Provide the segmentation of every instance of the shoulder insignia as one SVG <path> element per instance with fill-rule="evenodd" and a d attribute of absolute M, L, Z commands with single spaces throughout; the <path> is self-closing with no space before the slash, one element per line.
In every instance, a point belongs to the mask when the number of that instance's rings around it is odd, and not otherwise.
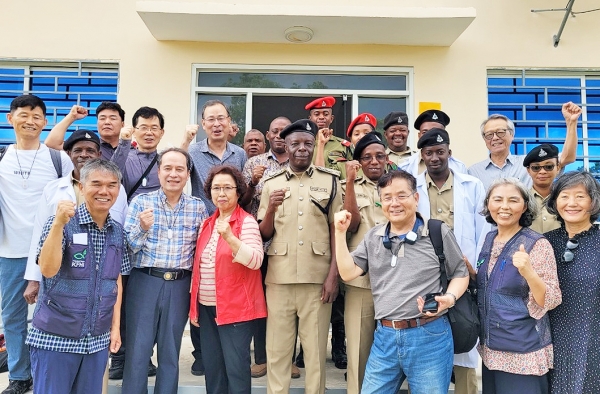
<path fill-rule="evenodd" d="M 340 157 L 334 160 L 337 162 L 344 162 L 349 161 L 344 157 Z"/>
<path fill-rule="evenodd" d="M 389 170 L 392 171 L 398 170 L 398 165 L 392 161 L 390 159 L 387 164 Z"/>
<path fill-rule="evenodd" d="M 343 185 L 345 185 L 347 183 L 347 179 L 342 179 L 341 181 L 340 179 L 340 184 Z"/>
<path fill-rule="evenodd" d="M 340 171 L 335 170 L 319 166 L 315 166 L 314 169 L 315 167 L 318 171 L 323 172 L 340 177 L 341 174 Z"/>
<path fill-rule="evenodd" d="M 343 138 L 340 142 L 343 146 L 347 147 L 351 147 L 351 142 L 348 141 L 344 139 Z"/>
<path fill-rule="evenodd" d="M 285 173 L 287 169 L 287 168 L 284 167 L 277 171 L 272 173 L 265 177 L 264 181 L 266 182 L 268 180 L 276 177 Z"/>

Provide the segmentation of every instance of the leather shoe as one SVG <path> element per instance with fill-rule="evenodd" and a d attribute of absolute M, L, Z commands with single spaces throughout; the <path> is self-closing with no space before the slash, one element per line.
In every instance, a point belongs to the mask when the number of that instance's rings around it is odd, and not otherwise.
<path fill-rule="evenodd" d="M 262 377 L 266 375 L 267 371 L 266 363 L 262 364 L 253 364 L 251 367 L 251 377 L 254 378 L 258 378 Z"/>
<path fill-rule="evenodd" d="M 298 367 L 293 362 L 291 372 L 291 377 L 292 379 L 296 379 L 300 378 L 300 371 Z"/>
<path fill-rule="evenodd" d="M 205 370 L 204 365 L 202 360 L 196 359 L 192 365 L 191 368 L 191 374 L 195 376 L 202 376 L 205 374 Z"/>
<path fill-rule="evenodd" d="M 151 360 L 150 359 L 148 367 L 148 371 L 147 376 L 150 377 L 156 376 L 157 372 L 157 367 L 153 364 Z"/>

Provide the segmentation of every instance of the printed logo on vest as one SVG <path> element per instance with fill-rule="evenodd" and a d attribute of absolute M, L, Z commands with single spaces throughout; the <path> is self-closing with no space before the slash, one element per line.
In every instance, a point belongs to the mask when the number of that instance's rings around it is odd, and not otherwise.
<path fill-rule="evenodd" d="M 86 249 L 81 252 L 75 253 L 73 256 L 73 260 L 71 264 L 72 269 L 73 268 L 84 268 L 85 266 L 85 258 L 87 254 L 87 249 Z"/>

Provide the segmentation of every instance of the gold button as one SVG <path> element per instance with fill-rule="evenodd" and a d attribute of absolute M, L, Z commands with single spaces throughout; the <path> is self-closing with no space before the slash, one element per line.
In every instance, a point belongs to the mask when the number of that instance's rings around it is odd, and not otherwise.
<path fill-rule="evenodd" d="M 303 214 L 302 210 L 301 212 L 300 210 L 298 213 L 299 216 L 302 216 Z"/>
<path fill-rule="evenodd" d="M 442 209 L 440 207 L 437 211 L 438 213 L 442 213 Z"/>
<path fill-rule="evenodd" d="M 303 228 L 303 227 L 301 224 L 299 227 L 299 230 L 302 230 Z"/>
<path fill-rule="evenodd" d="M 299 241 L 299 245 L 302 246 L 304 244 L 303 241 Z"/>

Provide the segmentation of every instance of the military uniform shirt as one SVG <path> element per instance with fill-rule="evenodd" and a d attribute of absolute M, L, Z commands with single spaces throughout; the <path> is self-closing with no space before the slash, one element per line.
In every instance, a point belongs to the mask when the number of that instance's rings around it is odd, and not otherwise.
<path fill-rule="evenodd" d="M 360 223 L 356 233 L 349 234 L 348 247 L 350 252 L 354 251 L 361 242 L 368 231 L 377 225 L 387 222 L 382 209 L 376 183 L 365 177 L 355 179 L 354 187 L 357 204 L 361 217 Z M 369 275 L 367 274 L 344 283 L 356 287 L 370 289 L 370 282 Z M 345 199 L 346 196 L 346 183 L 342 180 L 342 192 Z"/>
<path fill-rule="evenodd" d="M 386 152 L 388 155 L 389 160 L 393 162 L 397 165 L 405 161 L 416 152 L 407 147 L 406 151 L 400 152 L 395 152 L 388 148 L 387 147 Z"/>
<path fill-rule="evenodd" d="M 548 197 L 544 198 L 533 188 L 529 190 L 534 197 L 540 208 L 540 211 L 530 226 L 531 229 L 541 234 L 543 234 L 549 231 L 557 229 L 561 227 L 561 223 L 558 220 L 555 215 L 550 214 L 547 209 L 546 204 Z"/>
<path fill-rule="evenodd" d="M 265 282 L 276 284 L 294 284 L 305 283 L 322 284 L 328 275 L 331 261 L 330 235 L 329 224 L 333 222 L 334 214 L 342 208 L 342 199 L 337 172 L 312 165 L 299 177 L 288 166 L 267 179 L 264 184 L 257 218 L 259 222 L 263 220 L 269 203 L 269 197 L 272 191 L 282 189 L 286 190 L 283 202 L 278 208 L 274 216 L 274 233 L 271 244 L 267 251 L 269 262 Z M 327 214 L 320 211 L 330 204 Z"/>
<path fill-rule="evenodd" d="M 335 136 L 331 136 L 329 141 L 324 145 L 324 153 L 325 167 L 331 169 L 335 170 L 340 172 L 340 179 L 345 179 L 346 174 L 345 169 L 345 163 L 353 159 L 353 150 L 349 141 L 340 138 Z M 313 157 L 313 164 L 316 157 L 316 151 Z"/>
<path fill-rule="evenodd" d="M 454 219 L 453 192 L 452 188 L 453 182 L 453 175 L 451 170 L 450 175 L 442 187 L 438 188 L 427 172 L 425 175 L 426 183 L 428 186 L 428 191 L 430 203 L 430 218 L 441 220 L 445 223 L 452 229 L 454 228 Z"/>

